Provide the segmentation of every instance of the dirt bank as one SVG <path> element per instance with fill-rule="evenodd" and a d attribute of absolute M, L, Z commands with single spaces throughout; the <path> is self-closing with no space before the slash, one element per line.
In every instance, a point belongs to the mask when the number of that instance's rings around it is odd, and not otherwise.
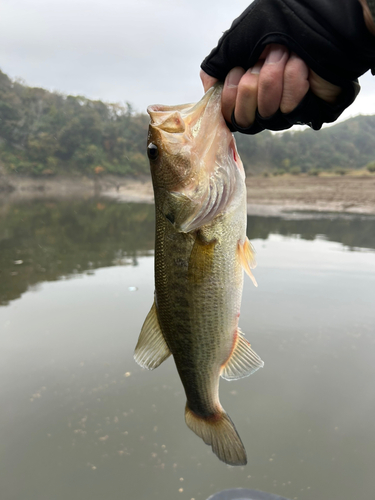
<path fill-rule="evenodd" d="M 248 213 L 254 215 L 279 215 L 284 212 L 299 211 L 338 212 L 342 213 L 375 214 L 375 176 L 337 176 L 327 177 L 295 176 L 275 176 L 270 177 L 249 177 L 247 181 L 248 205 Z M 128 185 L 121 186 L 117 192 L 109 191 L 105 192 L 106 195 L 113 196 L 122 201 L 139 201 L 151 201 L 153 197 L 151 182 L 141 184 L 135 183 Z"/>
<path fill-rule="evenodd" d="M 104 193 L 113 196 L 120 194 L 128 201 L 139 201 L 153 202 L 153 197 L 152 186 L 149 178 L 135 180 L 114 176 L 107 176 L 91 178 L 82 176 L 56 176 L 44 178 L 37 178 L 22 176 L 9 176 L 0 175 L 0 199 L 10 202 L 32 199 L 63 198 L 72 198 L 98 196 Z"/>
<path fill-rule="evenodd" d="M 277 215 L 284 212 L 299 211 L 338 212 L 342 213 L 375 214 L 375 175 L 359 176 L 328 176 L 317 177 L 301 176 L 247 177 L 248 203 L 248 214 L 271 215 Z M 153 203 L 153 192 L 151 182 L 148 178 L 137 180 L 113 176 L 107 176 L 99 178 L 75 177 L 57 177 L 41 179 L 13 176 L 2 177 L 0 179 L 0 198 L 9 202 L 23 199 L 44 198 L 90 197 L 96 195 L 109 196 L 121 201 L 142 202 Z"/>
<path fill-rule="evenodd" d="M 303 210 L 323 212 L 339 212 L 344 213 L 375 214 L 375 176 L 356 176 L 324 176 L 320 177 L 302 176 L 252 177 L 247 178 L 248 207 L 250 213 L 255 213 L 259 208 L 264 211 L 267 206 L 268 212 L 275 212 L 297 210 Z"/>

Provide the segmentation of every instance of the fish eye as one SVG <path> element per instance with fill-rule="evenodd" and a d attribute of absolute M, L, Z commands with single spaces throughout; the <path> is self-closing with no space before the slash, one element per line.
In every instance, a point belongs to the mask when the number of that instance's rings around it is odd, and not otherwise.
<path fill-rule="evenodd" d="M 147 150 L 148 158 L 151 160 L 155 160 L 158 156 L 158 148 L 155 144 L 151 143 L 150 143 L 147 148 Z"/>

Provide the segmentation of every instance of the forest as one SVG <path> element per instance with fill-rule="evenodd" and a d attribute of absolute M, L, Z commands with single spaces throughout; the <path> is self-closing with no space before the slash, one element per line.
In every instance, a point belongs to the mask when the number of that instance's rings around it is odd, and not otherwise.
<path fill-rule="evenodd" d="M 57 174 L 76 175 L 93 175 L 113 174 L 127 176 L 148 176 L 149 169 L 145 145 L 149 119 L 147 115 L 134 112 L 130 103 L 120 104 L 88 99 L 82 96 L 72 96 L 30 87 L 21 82 L 12 80 L 0 70 L 0 168 L 7 173 L 35 176 L 49 176 Z M 278 174 L 288 172 L 296 174 L 306 172 L 315 175 L 322 171 L 336 171 L 343 174 L 348 169 L 361 169 L 375 161 L 375 116 L 358 116 L 317 132 L 310 130 L 277 134 L 265 131 L 255 136 L 236 135 L 237 144 L 247 174 L 273 173 Z"/>

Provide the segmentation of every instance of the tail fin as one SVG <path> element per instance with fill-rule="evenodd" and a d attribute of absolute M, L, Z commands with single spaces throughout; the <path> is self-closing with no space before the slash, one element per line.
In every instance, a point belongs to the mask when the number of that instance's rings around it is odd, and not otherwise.
<path fill-rule="evenodd" d="M 189 408 L 187 403 L 185 410 L 185 420 L 188 427 L 196 434 L 203 439 L 205 443 L 212 446 L 212 450 L 220 460 L 230 465 L 247 465 L 247 460 L 246 451 L 233 423 L 228 415 L 223 410 L 215 415 L 206 418 L 198 416 Z"/>

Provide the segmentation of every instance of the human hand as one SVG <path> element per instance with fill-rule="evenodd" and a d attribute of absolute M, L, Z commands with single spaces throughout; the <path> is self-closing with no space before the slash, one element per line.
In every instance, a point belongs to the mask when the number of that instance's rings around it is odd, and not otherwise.
<path fill-rule="evenodd" d="M 374 21 L 366 0 L 358 0 L 362 7 L 363 11 L 364 20 L 367 28 L 372 35 L 375 35 L 375 26 Z"/>
<path fill-rule="evenodd" d="M 317 131 L 324 123 L 334 122 L 355 99 L 360 89 L 357 78 L 369 69 L 375 67 L 375 44 L 372 36 L 366 28 L 367 23 L 360 3 L 366 0 L 341 0 L 340 6 L 333 0 L 255 0 L 232 24 L 231 28 L 223 34 L 217 45 L 202 63 L 202 79 L 205 89 L 218 80 L 224 83 L 223 94 L 223 114 L 232 124 L 230 128 L 244 133 L 253 134 L 265 129 L 282 130 L 304 122 Z"/>
<path fill-rule="evenodd" d="M 308 68 L 304 61 L 284 46 L 276 44 L 271 44 L 266 47 L 255 65 L 247 71 L 240 67 L 233 68 L 228 74 L 225 80 L 222 95 L 222 113 L 227 122 L 231 121 L 233 110 L 235 121 L 240 127 L 247 128 L 253 124 L 257 108 L 261 117 L 266 118 L 270 117 L 279 109 L 284 114 L 289 113 L 295 109 L 305 96 L 309 89 L 317 96 L 326 102 L 333 103 L 341 92 L 341 88 L 325 80 Z M 201 70 L 201 79 L 206 92 L 217 80 Z"/>

